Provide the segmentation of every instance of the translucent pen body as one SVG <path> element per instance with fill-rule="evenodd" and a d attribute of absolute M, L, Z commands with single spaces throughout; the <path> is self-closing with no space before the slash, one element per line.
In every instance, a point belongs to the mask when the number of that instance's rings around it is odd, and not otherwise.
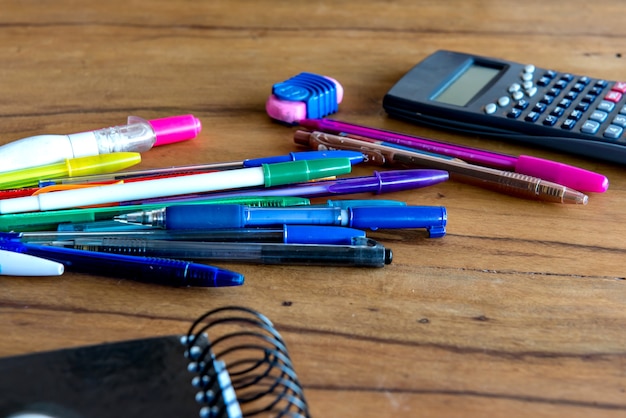
<path fill-rule="evenodd" d="M 169 257 L 188 260 L 198 259 L 205 260 L 265 264 L 345 266 L 380 267 L 391 262 L 392 256 L 391 251 L 372 239 L 356 237 L 351 245 L 297 244 L 261 243 L 195 242 L 183 241 L 166 241 L 135 239 L 105 238 L 96 240 L 92 239 L 78 239 L 68 243 L 58 242 L 54 245 L 68 245 L 74 248 L 84 250 L 137 256 L 154 257 Z"/>
<path fill-rule="evenodd" d="M 384 156 L 386 165 L 399 165 L 411 167 L 426 167 L 447 170 L 450 174 L 451 179 L 460 181 L 496 191 L 524 198 L 558 203 L 579 204 L 586 204 L 588 199 L 586 195 L 576 190 L 532 176 L 470 164 L 455 158 L 448 158 L 406 149 L 368 138 L 353 135 L 348 137 L 316 132 L 311 132 L 310 136 L 340 149 L 371 149 L 376 150 Z"/>

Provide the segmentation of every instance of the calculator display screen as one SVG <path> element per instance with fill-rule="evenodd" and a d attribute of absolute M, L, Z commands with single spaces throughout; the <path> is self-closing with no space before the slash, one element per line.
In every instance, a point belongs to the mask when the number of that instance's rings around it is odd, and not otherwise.
<path fill-rule="evenodd" d="M 468 104 L 474 96 L 494 78 L 501 71 L 499 69 L 473 63 L 463 70 L 449 85 L 445 86 L 443 90 L 439 91 L 433 99 L 438 102 L 460 106 L 464 106 Z"/>

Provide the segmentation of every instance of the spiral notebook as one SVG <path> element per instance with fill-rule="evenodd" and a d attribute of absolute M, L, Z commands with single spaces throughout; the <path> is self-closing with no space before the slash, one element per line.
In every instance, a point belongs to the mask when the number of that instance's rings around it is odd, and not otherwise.
<path fill-rule="evenodd" d="M 72 418 L 167 417 L 240 418 L 249 416 L 280 417 L 310 417 L 302 389 L 294 370 L 283 340 L 266 317 L 250 309 L 238 307 L 225 307 L 207 313 L 194 322 L 187 334 L 126 341 L 4 358 L 0 359 L 0 418 Z"/>

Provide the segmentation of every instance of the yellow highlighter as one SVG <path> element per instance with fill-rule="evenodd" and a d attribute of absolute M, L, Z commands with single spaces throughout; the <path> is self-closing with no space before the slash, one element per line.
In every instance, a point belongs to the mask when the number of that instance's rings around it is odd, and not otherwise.
<path fill-rule="evenodd" d="M 37 186 L 40 179 L 52 179 L 66 177 L 90 175 L 112 173 L 132 166 L 141 162 L 141 157 L 140 153 L 132 152 L 119 152 L 115 153 L 69 159 L 59 163 L 0 173 L 0 189 L 10 189 L 26 187 Z"/>

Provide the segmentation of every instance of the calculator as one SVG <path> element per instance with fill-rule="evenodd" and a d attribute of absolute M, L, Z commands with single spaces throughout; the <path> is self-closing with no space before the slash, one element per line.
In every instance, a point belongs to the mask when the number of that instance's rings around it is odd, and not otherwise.
<path fill-rule="evenodd" d="M 383 107 L 390 116 L 425 125 L 493 138 L 516 141 L 626 165 L 626 81 L 611 81 L 513 62 L 451 51 L 440 50 L 427 57 L 407 72 L 384 96 Z"/>

